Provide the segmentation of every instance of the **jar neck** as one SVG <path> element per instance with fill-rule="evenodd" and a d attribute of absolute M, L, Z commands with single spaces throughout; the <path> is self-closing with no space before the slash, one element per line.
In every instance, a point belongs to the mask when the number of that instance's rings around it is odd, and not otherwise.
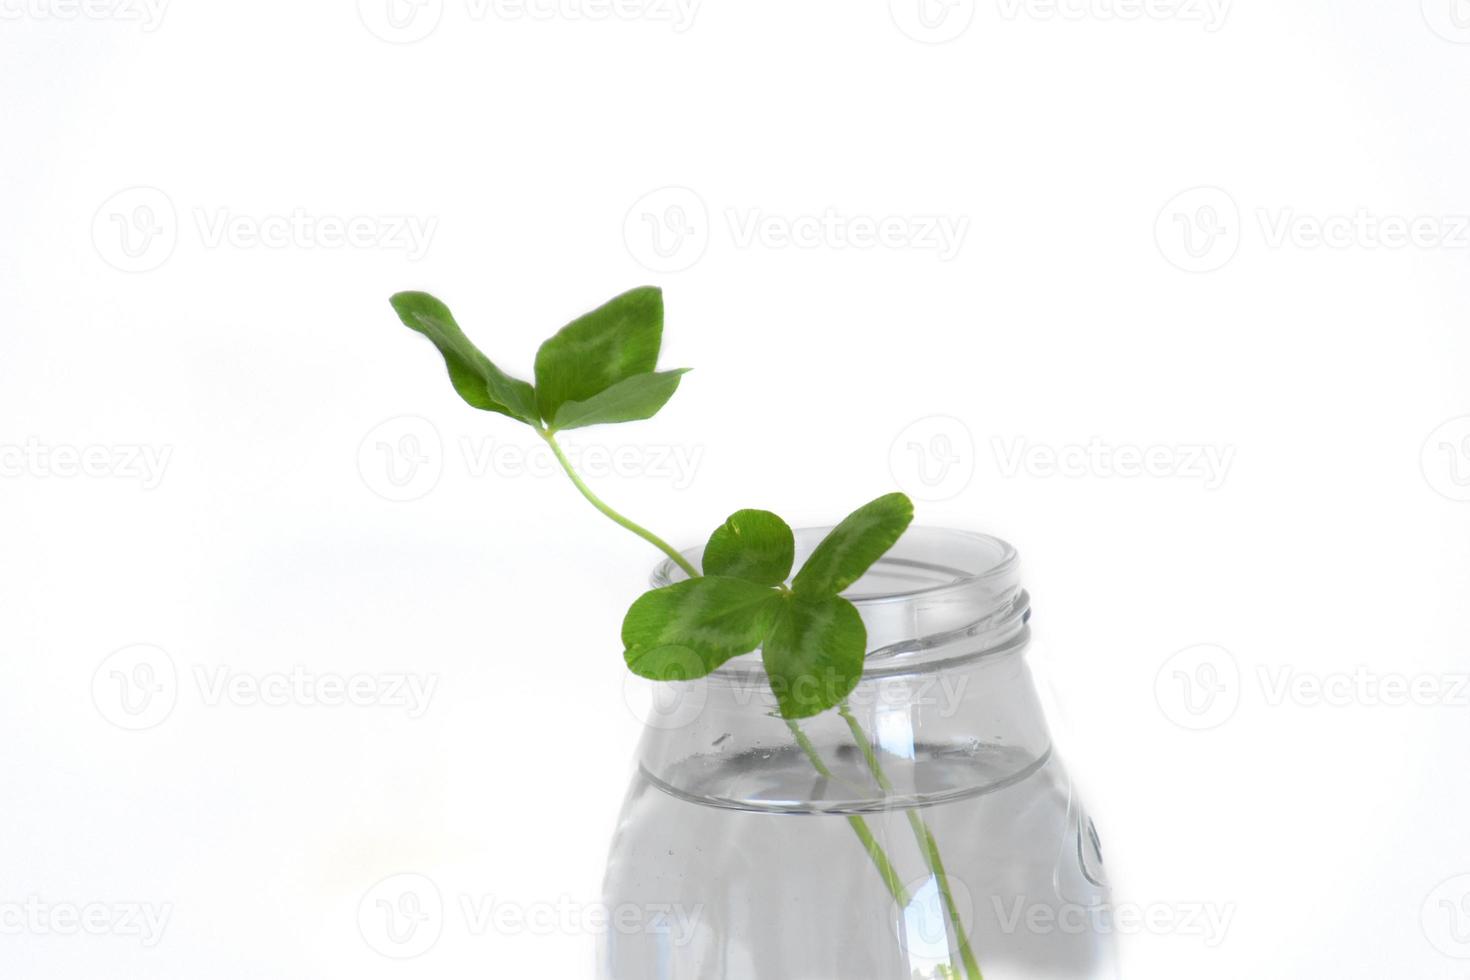
<path fill-rule="evenodd" d="M 942 528 L 911 527 L 900 540 L 843 594 L 857 607 L 867 629 L 867 671 L 896 669 L 907 671 L 956 656 L 967 657 L 1005 648 L 1020 637 L 1030 616 L 1029 597 L 1021 585 L 1018 554 L 1010 544 L 988 535 Z M 800 568 L 832 528 L 797 529 L 795 568 Z M 659 588 L 687 577 L 671 560 L 656 568 L 651 584 Z M 731 660 L 722 672 L 739 674 L 760 667 L 757 653 Z M 683 553 L 698 568 L 702 561 L 702 548 Z"/>
<path fill-rule="evenodd" d="M 735 659 L 700 681 L 661 686 L 670 708 L 651 720 L 641 751 L 644 773 L 671 792 L 716 805 L 793 812 L 852 812 L 910 802 L 923 805 L 1000 787 L 1045 763 L 1051 744 L 1023 657 L 1029 634 L 1029 601 L 1020 583 L 1015 550 L 997 539 L 965 532 L 913 528 L 845 595 L 857 607 L 868 630 L 868 661 L 862 680 L 841 706 L 793 726 L 781 718 L 757 652 Z M 865 742 L 883 757 L 892 785 L 886 791 L 875 786 L 861 750 Z M 827 532 L 819 529 L 797 532 L 798 565 Z M 675 580 L 671 562 L 655 576 L 655 585 Z M 811 755 L 816 754 L 833 777 L 822 779 Z"/>
<path fill-rule="evenodd" d="M 712 805 L 775 812 L 851 813 L 946 802 L 1009 786 L 1045 765 L 1052 745 L 1024 657 L 1026 628 L 1008 647 L 974 656 L 958 656 L 914 670 L 870 671 L 839 707 L 793 724 L 781 718 L 773 695 L 759 673 L 713 676 L 681 685 L 672 724 L 648 727 L 639 750 L 644 774 L 673 794 Z M 876 785 L 863 748 L 875 749 L 890 785 Z M 825 775 L 812 761 L 815 754 L 827 771 Z"/>

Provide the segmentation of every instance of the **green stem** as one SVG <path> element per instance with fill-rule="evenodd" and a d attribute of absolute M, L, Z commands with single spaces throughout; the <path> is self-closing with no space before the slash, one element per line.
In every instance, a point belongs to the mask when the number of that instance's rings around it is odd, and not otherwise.
<path fill-rule="evenodd" d="M 911 900 L 901 879 L 885 852 L 875 838 L 863 817 L 850 814 L 847 819 L 854 832 L 863 844 L 890 894 L 902 909 L 907 907 Z M 825 778 L 832 779 L 833 775 L 806 734 L 795 721 L 786 720 L 794 738 L 818 773 Z"/>
<path fill-rule="evenodd" d="M 579 491 L 596 509 L 618 525 L 634 533 L 660 550 L 692 578 L 700 577 L 700 572 L 686 558 L 661 538 L 613 509 L 599 498 L 580 477 L 562 450 L 551 431 L 537 428 L 537 432 L 549 446 L 558 462 Z M 902 881 L 885 851 L 873 835 L 864 818 L 858 815 L 848 815 L 848 822 L 874 864 L 887 889 L 901 908 L 906 908 L 910 900 Z M 832 778 L 832 774 L 809 739 L 793 720 L 787 723 L 803 752 L 819 774 L 826 778 Z"/>
<path fill-rule="evenodd" d="M 916 809 L 908 808 L 906 812 L 912 830 L 924 859 L 935 879 L 956 937 L 962 959 L 968 976 L 973 980 L 984 980 L 957 908 L 939 850 L 936 838 Z M 885 795 L 893 793 L 893 787 L 874 750 L 871 739 L 852 712 L 849 704 L 845 700 L 839 704 L 839 711 L 863 754 L 869 770 Z"/>
<path fill-rule="evenodd" d="M 579 476 L 557 442 L 553 433 L 548 430 L 536 429 L 550 447 L 557 460 L 581 494 L 597 509 L 614 522 L 642 538 L 660 550 L 691 577 L 698 577 L 700 573 L 686 558 L 661 538 L 616 511 L 600 499 Z"/>

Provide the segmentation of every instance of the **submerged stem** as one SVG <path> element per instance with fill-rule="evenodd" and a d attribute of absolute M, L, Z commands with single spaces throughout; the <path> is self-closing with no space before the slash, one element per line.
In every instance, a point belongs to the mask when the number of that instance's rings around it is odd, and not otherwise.
<path fill-rule="evenodd" d="M 847 820 L 865 847 L 887 889 L 901 909 L 907 907 L 911 900 L 901 879 L 887 855 L 875 838 L 863 817 L 856 815 L 848 815 Z M 818 773 L 827 780 L 833 778 L 833 774 L 822 759 L 810 739 L 796 722 L 788 719 L 787 724 L 795 740 Z"/>
<path fill-rule="evenodd" d="M 925 861 L 934 877 L 956 938 L 967 975 L 972 980 L 984 980 L 957 908 L 939 850 L 937 840 L 917 810 L 910 808 L 905 811 L 912 830 Z M 846 700 L 839 704 L 839 712 L 847 724 L 875 780 L 885 795 L 892 793 L 893 787 L 874 750 L 871 740 L 852 711 Z"/>

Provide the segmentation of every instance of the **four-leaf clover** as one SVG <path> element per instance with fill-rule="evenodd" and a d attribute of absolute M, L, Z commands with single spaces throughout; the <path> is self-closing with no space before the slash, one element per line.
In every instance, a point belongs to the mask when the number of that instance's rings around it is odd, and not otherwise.
<path fill-rule="evenodd" d="M 798 719 L 818 714 L 840 703 L 860 681 L 866 654 L 866 629 L 856 607 L 839 594 L 859 579 L 900 537 L 913 519 L 913 505 L 906 495 L 893 492 L 856 509 L 823 539 L 787 587 L 795 552 L 794 533 L 779 516 L 764 510 L 737 511 L 712 534 L 703 554 L 704 574 L 647 592 L 629 608 L 621 629 L 627 665 L 637 675 L 658 681 L 686 680 L 708 674 L 730 659 L 760 647 L 765 670 L 783 718 Z"/>

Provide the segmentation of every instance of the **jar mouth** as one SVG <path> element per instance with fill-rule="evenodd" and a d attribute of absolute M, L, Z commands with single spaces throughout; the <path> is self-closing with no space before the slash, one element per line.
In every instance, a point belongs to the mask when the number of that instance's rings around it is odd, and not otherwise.
<path fill-rule="evenodd" d="M 983 533 L 944 528 L 922 526 L 910 527 L 900 539 L 860 580 L 842 594 L 856 604 L 880 603 L 951 591 L 962 591 L 982 581 L 1003 578 L 1015 573 L 1020 559 L 1017 550 L 1006 541 Z M 796 558 L 793 567 L 794 575 L 833 527 L 795 528 Z M 655 567 L 650 583 L 658 589 L 689 577 L 670 558 Z M 702 565 L 703 546 L 680 551 L 696 568 Z"/>
<path fill-rule="evenodd" d="M 948 660 L 957 655 L 973 655 L 1011 644 L 1024 631 L 1030 603 L 1020 583 L 1019 554 L 1007 541 L 985 534 L 951 528 L 910 527 L 894 546 L 842 595 L 856 606 L 868 630 L 868 661 L 892 660 L 903 669 L 912 669 L 917 657 Z M 831 528 L 797 528 L 795 569 L 799 569 Z M 669 559 L 657 566 L 652 577 L 653 587 L 664 587 L 689 577 Z M 725 669 L 749 668 L 751 654 L 731 660 Z M 700 567 L 703 547 L 682 552 L 693 565 Z"/>

